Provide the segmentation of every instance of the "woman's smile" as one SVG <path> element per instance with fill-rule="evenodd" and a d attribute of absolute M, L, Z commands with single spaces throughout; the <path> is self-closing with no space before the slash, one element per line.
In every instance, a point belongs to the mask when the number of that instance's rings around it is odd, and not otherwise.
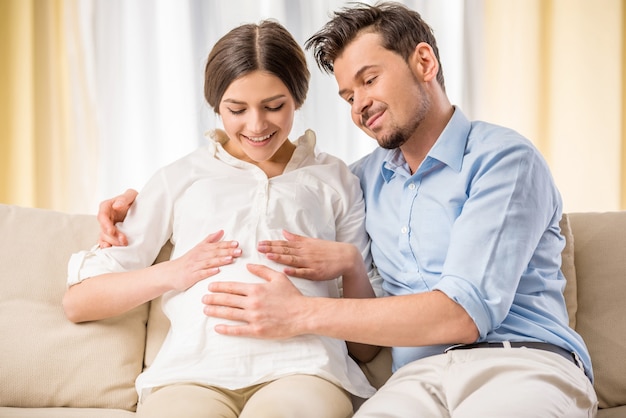
<path fill-rule="evenodd" d="M 269 140 L 275 135 L 276 131 L 264 136 L 249 136 L 241 134 L 241 136 L 247 140 L 247 141 L 251 142 L 256 145 L 261 144 L 268 141 Z"/>

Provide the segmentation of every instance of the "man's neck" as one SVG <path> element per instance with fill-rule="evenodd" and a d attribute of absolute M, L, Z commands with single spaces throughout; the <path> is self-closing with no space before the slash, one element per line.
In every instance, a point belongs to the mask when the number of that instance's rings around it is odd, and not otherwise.
<path fill-rule="evenodd" d="M 454 112 L 454 107 L 448 103 L 446 106 L 433 110 L 429 117 L 423 121 L 408 141 L 400 147 L 402 153 L 409 166 L 411 173 L 414 174 L 426 157 L 451 119 Z"/>

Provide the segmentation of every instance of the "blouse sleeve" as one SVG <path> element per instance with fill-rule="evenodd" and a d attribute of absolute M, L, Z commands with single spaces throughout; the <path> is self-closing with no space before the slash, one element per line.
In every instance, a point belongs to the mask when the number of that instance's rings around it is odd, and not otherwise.
<path fill-rule="evenodd" d="M 68 273 L 67 284 L 70 286 L 89 278 L 101 274 L 134 270 L 150 266 L 156 258 L 161 248 L 172 235 L 173 215 L 173 197 L 167 182 L 164 170 L 159 170 L 149 181 L 139 194 L 131 207 L 125 220 L 117 225 L 118 229 L 127 236 L 129 243 L 126 247 L 116 246 L 102 249 L 97 246 L 71 255 L 68 265 Z"/>

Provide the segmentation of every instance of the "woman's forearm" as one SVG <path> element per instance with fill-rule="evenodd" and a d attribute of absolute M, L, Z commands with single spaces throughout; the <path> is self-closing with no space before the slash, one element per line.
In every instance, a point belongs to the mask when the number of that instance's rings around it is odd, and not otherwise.
<path fill-rule="evenodd" d="M 167 278 L 169 261 L 146 268 L 129 272 L 104 274 L 87 279 L 68 288 L 63 298 L 62 304 L 66 315 L 74 323 L 110 318 L 125 313 L 142 304 L 158 297 L 170 289 Z"/>
<path fill-rule="evenodd" d="M 360 253 L 356 248 L 352 246 L 354 253 L 351 258 L 353 260 L 349 269 L 345 271 L 342 277 L 343 293 L 343 298 L 372 298 L 376 297 L 369 280 L 366 268 Z M 373 359 L 380 350 L 380 346 L 351 342 L 347 341 L 347 348 L 351 355 L 361 362 L 367 362 Z"/>
<path fill-rule="evenodd" d="M 347 298 L 371 298 L 376 296 L 369 280 L 365 264 L 361 255 L 361 254 L 355 246 L 350 245 L 348 248 L 351 250 L 351 254 L 345 258 L 346 262 L 348 263 L 342 274 L 343 296 Z"/>

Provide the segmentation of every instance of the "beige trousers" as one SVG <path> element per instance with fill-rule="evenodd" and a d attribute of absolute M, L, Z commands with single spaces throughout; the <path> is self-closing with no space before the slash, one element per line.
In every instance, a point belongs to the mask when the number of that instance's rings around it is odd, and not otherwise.
<path fill-rule="evenodd" d="M 170 418 L 174 417 L 195 418 L 349 418 L 353 413 L 351 397 L 345 390 L 317 376 L 303 375 L 292 375 L 270 382 L 237 390 L 230 390 L 194 384 L 179 384 L 164 386 L 156 389 L 144 399 L 137 409 L 137 417 L 154 418 Z"/>
<path fill-rule="evenodd" d="M 595 416 L 597 409 L 597 398 L 591 383 L 582 370 L 572 362 L 557 354 L 541 350 L 522 348 L 476 348 L 465 350 L 457 350 L 419 360 L 408 364 L 396 371 L 385 385 L 371 398 L 364 403 L 355 414 L 354 418 L 419 418 L 442 417 L 465 418 L 531 418 L 589 418 Z"/>

